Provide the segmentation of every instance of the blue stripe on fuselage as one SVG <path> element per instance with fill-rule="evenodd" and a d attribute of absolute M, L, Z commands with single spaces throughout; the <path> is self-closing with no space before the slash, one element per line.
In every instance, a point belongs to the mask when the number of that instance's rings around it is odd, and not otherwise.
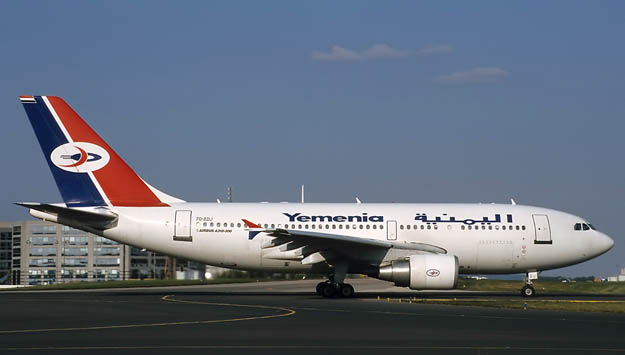
<path fill-rule="evenodd" d="M 52 162 L 50 157 L 53 150 L 57 147 L 68 142 L 68 141 L 45 104 L 41 96 L 35 96 L 36 103 L 24 103 L 23 105 L 42 149 L 45 158 L 51 170 L 62 197 L 68 207 L 93 206 L 97 206 L 106 205 L 101 195 L 87 173 L 74 173 L 63 170 L 55 166 Z"/>

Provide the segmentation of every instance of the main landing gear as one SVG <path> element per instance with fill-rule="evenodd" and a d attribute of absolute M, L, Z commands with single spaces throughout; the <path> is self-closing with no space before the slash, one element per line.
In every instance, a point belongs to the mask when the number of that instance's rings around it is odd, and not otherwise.
<path fill-rule="evenodd" d="M 326 298 L 340 297 L 343 298 L 351 298 L 354 294 L 354 288 L 350 285 L 343 282 L 347 272 L 348 266 L 346 262 L 339 262 L 334 262 L 334 274 L 330 276 L 330 280 L 319 283 L 316 288 L 317 294 Z"/>
<path fill-rule="evenodd" d="M 525 285 L 522 287 L 521 291 L 521 295 L 524 297 L 533 297 L 536 295 L 536 291 L 532 285 L 532 280 L 537 279 L 538 277 L 538 272 L 530 272 L 526 273 L 525 281 Z"/>
<path fill-rule="evenodd" d="M 317 294 L 326 298 L 340 297 L 343 298 L 349 298 L 353 297 L 354 293 L 354 288 L 350 284 L 342 283 L 338 283 L 329 281 L 325 281 L 319 283 L 316 288 Z"/>

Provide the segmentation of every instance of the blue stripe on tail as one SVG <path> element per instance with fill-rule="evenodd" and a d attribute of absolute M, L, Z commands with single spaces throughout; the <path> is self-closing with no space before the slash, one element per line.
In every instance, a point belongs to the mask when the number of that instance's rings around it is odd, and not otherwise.
<path fill-rule="evenodd" d="M 105 205 L 105 201 L 99 192 L 87 173 L 74 173 L 63 170 L 55 166 L 52 162 L 50 157 L 53 150 L 57 147 L 68 142 L 53 116 L 48 109 L 41 96 L 35 96 L 36 103 L 24 103 L 23 105 L 42 149 L 45 158 L 49 166 L 64 201 L 68 207 L 97 206 Z"/>

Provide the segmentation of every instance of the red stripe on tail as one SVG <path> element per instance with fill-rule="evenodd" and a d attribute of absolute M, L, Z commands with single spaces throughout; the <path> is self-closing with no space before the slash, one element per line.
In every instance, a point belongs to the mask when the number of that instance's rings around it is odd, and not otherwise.
<path fill-rule="evenodd" d="M 61 98 L 48 96 L 47 98 L 59 117 L 74 142 L 86 142 L 98 145 L 107 151 L 110 156 L 110 160 L 108 164 L 102 168 L 92 172 L 110 202 L 113 206 L 136 207 L 146 207 L 169 206 L 159 200 L 159 199 L 141 179 L 89 125 Z"/>

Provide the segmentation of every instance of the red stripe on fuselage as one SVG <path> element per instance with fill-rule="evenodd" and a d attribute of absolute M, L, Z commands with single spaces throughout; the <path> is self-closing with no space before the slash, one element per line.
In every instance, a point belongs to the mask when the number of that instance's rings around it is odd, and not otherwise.
<path fill-rule="evenodd" d="M 141 179 L 89 125 L 61 98 L 48 96 L 47 98 L 59 117 L 74 142 L 86 142 L 98 145 L 107 151 L 110 156 L 110 160 L 106 166 L 98 170 L 92 172 L 112 205 L 116 206 L 135 207 L 144 207 L 169 206 L 160 201 L 157 197 Z"/>

